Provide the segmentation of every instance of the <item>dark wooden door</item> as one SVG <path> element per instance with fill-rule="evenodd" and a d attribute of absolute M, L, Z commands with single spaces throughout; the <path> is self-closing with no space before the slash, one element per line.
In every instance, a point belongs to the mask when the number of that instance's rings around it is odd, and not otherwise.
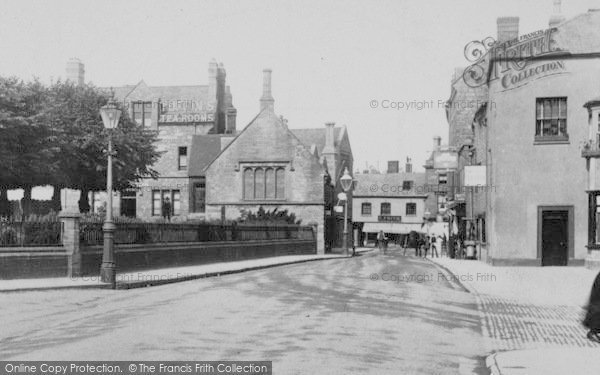
<path fill-rule="evenodd" d="M 568 257 L 568 211 L 546 211 L 542 212 L 542 266 L 563 266 L 567 265 Z"/>
<path fill-rule="evenodd" d="M 126 191 L 121 193 L 121 206 L 120 215 L 126 217 L 136 217 L 136 191 Z"/>

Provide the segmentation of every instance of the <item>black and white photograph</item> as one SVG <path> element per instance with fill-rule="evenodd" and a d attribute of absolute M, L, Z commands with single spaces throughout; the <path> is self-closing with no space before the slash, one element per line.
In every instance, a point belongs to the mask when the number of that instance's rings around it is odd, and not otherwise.
<path fill-rule="evenodd" d="M 390 374 L 529 375 L 600 375 L 600 0 L 0 0 L 0 343 L 0 375 L 310 375 Z"/>

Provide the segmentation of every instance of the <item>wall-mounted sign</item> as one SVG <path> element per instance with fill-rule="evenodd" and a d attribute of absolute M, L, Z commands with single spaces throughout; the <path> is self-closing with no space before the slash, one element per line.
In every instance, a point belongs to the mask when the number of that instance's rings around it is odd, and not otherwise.
<path fill-rule="evenodd" d="M 486 186 L 486 166 L 464 166 L 464 186 Z"/>
<path fill-rule="evenodd" d="M 198 123 L 207 122 L 214 122 L 215 118 L 215 104 L 192 98 L 193 99 L 161 99 L 161 109 L 159 115 L 159 122 L 164 123 L 183 123 L 194 122 Z"/>
<path fill-rule="evenodd" d="M 382 215 L 379 215 L 378 217 L 378 221 L 381 222 L 401 222 L 401 216 Z"/>
<path fill-rule="evenodd" d="M 334 206 L 334 212 L 339 213 L 343 213 L 344 209 L 344 207 L 342 206 Z"/>
<path fill-rule="evenodd" d="M 442 150 L 438 151 L 435 151 L 433 157 L 433 163 L 434 169 L 456 169 L 458 166 L 458 155 L 456 151 L 450 150 Z"/>

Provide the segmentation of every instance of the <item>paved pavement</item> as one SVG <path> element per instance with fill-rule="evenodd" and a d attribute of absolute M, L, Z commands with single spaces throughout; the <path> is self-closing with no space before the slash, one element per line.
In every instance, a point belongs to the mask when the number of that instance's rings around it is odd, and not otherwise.
<path fill-rule="evenodd" d="M 354 258 L 342 258 L 284 266 L 154 287 L 127 290 L 73 289 L 35 291 L 2 295 L 0 342 L 0 358 L 19 360 L 138 360 L 159 359 L 182 360 L 273 360 L 275 374 L 450 374 L 476 372 L 482 373 L 485 352 L 477 300 L 428 261 L 400 255 L 392 250 L 386 255 L 373 251 Z"/>
<path fill-rule="evenodd" d="M 232 273 L 236 273 L 282 265 L 345 257 L 343 255 L 331 254 L 324 255 L 305 255 L 285 256 L 255 259 L 233 262 L 228 262 L 182 267 L 174 267 L 117 274 L 117 287 L 123 289 L 165 284 Z M 98 276 L 69 277 L 0 280 L 0 292 L 13 292 L 52 289 L 95 288 L 106 288 L 110 286 L 102 282 Z M 362 252 L 372 250 L 364 248 L 357 251 Z"/>
<path fill-rule="evenodd" d="M 587 331 L 581 324 L 583 309 L 589 295 L 590 288 L 596 273 L 581 267 L 492 267 L 477 261 L 434 258 L 433 261 L 445 267 L 477 297 L 482 319 L 482 326 L 487 346 L 493 354 L 488 357 L 487 363 L 494 374 L 562 374 L 566 373 L 581 374 L 600 374 L 600 345 L 589 341 L 585 336 Z"/>

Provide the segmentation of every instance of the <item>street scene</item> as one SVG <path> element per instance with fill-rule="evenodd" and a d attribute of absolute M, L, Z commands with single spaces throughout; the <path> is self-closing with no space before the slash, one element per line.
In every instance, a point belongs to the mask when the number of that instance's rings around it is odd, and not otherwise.
<path fill-rule="evenodd" d="M 485 0 L 432 1 L 390 0 L 275 1 L 152 0 L 102 1 L 55 0 L 51 2 L 0 0 L 0 48 L 11 56 L 0 60 L 0 374 L 476 374 L 481 375 L 600 374 L 600 3 L 596 0 Z"/>

